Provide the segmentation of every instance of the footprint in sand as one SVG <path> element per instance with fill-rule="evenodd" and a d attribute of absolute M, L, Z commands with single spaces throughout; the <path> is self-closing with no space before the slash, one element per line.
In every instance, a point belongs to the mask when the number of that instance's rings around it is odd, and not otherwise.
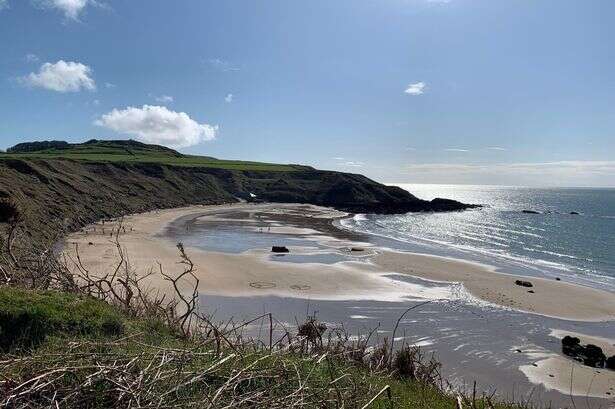
<path fill-rule="evenodd" d="M 294 290 L 303 291 L 305 291 L 311 289 L 311 286 L 307 285 L 291 285 L 290 288 Z"/>
<path fill-rule="evenodd" d="M 262 289 L 266 289 L 275 288 L 276 286 L 276 284 L 275 283 L 263 282 L 252 282 L 248 284 L 253 288 Z"/>

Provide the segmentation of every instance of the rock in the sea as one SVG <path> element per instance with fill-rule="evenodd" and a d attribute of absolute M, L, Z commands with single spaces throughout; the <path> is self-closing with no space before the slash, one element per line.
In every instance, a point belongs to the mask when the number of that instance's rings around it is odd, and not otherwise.
<path fill-rule="evenodd" d="M 614 355 L 610 357 L 606 360 L 605 368 L 606 367 L 608 369 L 615 370 L 615 355 Z"/>
<path fill-rule="evenodd" d="M 352 247 L 351 250 L 353 252 L 363 252 L 364 250 L 363 248 L 357 247 Z"/>
<path fill-rule="evenodd" d="M 568 214 L 573 215 L 580 215 L 580 213 L 575 211 L 572 211 Z"/>
<path fill-rule="evenodd" d="M 540 214 L 540 212 L 532 210 L 522 210 L 522 213 L 531 214 Z"/>
<path fill-rule="evenodd" d="M 272 246 L 272 250 L 271 251 L 275 253 L 289 253 L 289 249 L 285 246 Z"/>
<path fill-rule="evenodd" d="M 516 285 L 524 287 L 533 287 L 533 284 L 531 282 L 527 281 L 520 280 L 516 280 L 515 283 Z"/>

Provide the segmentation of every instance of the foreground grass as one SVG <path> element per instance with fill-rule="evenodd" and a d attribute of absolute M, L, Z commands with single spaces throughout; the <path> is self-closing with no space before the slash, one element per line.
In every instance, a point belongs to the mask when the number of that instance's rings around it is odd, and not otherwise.
<path fill-rule="evenodd" d="M 250 343 L 224 343 L 225 336 L 189 338 L 182 337 L 160 321 L 131 318 L 121 314 L 113 307 L 99 301 L 62 293 L 40 292 L 2 288 L 0 292 L 0 313 L 5 318 L 0 323 L 0 339 L 8 336 L 17 321 L 25 329 L 28 316 L 47 323 L 44 337 L 34 344 L 21 337 L 18 343 L 13 336 L 11 347 L 0 353 L 0 406 L 17 407 L 126 407 L 281 407 L 362 408 L 386 387 L 391 388 L 370 403 L 369 408 L 449 409 L 457 407 L 456 399 L 434 386 L 415 381 L 401 379 L 384 372 L 376 372 L 335 355 L 335 351 L 313 353 L 299 353 L 291 347 L 270 348 Z M 491 408 L 478 400 L 473 408 Z M 496 409 L 513 409 L 511 405 L 495 405 Z M 115 331 L 107 331 L 110 321 Z"/>

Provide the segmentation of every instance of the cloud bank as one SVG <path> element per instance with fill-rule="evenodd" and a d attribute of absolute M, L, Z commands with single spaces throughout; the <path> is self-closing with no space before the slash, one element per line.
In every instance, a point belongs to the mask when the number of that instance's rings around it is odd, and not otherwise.
<path fill-rule="evenodd" d="M 29 86 L 42 88 L 58 92 L 77 92 L 82 90 L 88 90 L 92 91 L 96 89 L 95 81 L 91 77 L 92 71 L 90 67 L 81 63 L 75 62 L 66 62 L 61 60 L 55 63 L 46 63 L 41 66 L 38 73 L 31 73 L 25 77 L 19 78 L 21 82 Z"/>
<path fill-rule="evenodd" d="M 615 186 L 615 161 L 555 161 L 551 162 L 521 163 L 467 164 L 439 163 L 413 164 L 404 167 L 405 174 L 402 179 L 411 181 L 415 183 L 450 183 L 473 184 L 494 184 L 518 186 Z"/>
<path fill-rule="evenodd" d="M 95 124 L 123 134 L 133 136 L 144 142 L 163 145 L 178 148 L 192 146 L 215 138 L 218 127 L 207 124 L 200 124 L 189 117 L 186 113 L 172 111 L 162 106 L 155 106 L 145 105 L 140 108 L 134 107 L 128 107 L 122 110 L 115 109 L 96 120 Z"/>

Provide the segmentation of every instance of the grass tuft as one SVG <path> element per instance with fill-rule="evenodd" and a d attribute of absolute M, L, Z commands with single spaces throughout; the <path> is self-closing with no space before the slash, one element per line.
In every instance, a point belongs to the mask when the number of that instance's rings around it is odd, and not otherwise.
<path fill-rule="evenodd" d="M 84 336 L 113 335 L 121 334 L 124 329 L 121 315 L 115 308 L 102 301 L 89 297 L 54 291 L 33 291 L 17 288 L 5 287 L 0 289 L 0 351 L 11 351 L 17 349 L 28 349 L 35 348 L 51 335 L 59 334 Z"/>

